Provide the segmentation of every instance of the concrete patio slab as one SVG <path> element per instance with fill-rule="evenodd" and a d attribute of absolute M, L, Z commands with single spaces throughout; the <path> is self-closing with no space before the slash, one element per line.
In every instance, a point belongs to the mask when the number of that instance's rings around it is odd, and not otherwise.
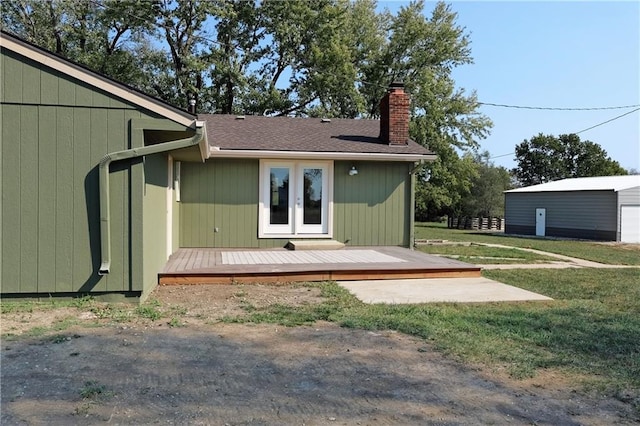
<path fill-rule="evenodd" d="M 553 300 L 549 297 L 481 277 L 471 278 L 440 278 L 387 280 L 339 281 L 339 285 L 345 288 L 363 302 L 373 304 L 377 303 L 404 304 L 446 302 L 468 303 L 514 301 Z"/>

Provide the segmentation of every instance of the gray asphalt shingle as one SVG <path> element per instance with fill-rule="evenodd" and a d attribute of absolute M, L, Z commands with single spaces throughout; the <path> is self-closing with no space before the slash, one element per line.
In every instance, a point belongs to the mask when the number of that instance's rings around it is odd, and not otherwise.
<path fill-rule="evenodd" d="M 412 140 L 405 146 L 390 146 L 379 138 L 380 124 L 379 120 L 351 119 L 332 119 L 325 123 L 319 118 L 308 118 L 245 116 L 243 120 L 234 115 L 211 114 L 200 114 L 198 119 L 206 122 L 209 145 L 225 150 L 251 150 L 317 152 L 374 153 L 405 154 L 417 154 L 428 155 L 433 153 Z"/>

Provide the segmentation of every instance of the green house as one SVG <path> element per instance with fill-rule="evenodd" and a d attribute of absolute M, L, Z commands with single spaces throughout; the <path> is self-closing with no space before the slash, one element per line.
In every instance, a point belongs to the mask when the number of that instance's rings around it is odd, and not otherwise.
<path fill-rule="evenodd" d="M 70 296 L 88 294 L 110 298 L 143 298 L 153 289 L 169 256 L 180 247 L 272 248 L 285 246 L 291 240 L 326 239 L 356 246 L 412 246 L 414 171 L 421 162 L 433 160 L 434 155 L 408 138 L 409 100 L 401 85 L 393 85 L 381 103 L 382 120 L 358 120 L 216 115 L 196 116 L 66 60 L 4 32 L 1 37 L 1 81 L 0 242 L 0 288 L 3 297 Z"/>

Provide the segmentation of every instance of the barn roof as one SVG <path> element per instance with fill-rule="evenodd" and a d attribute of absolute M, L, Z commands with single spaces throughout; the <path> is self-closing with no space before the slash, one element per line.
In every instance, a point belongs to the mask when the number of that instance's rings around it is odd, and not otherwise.
<path fill-rule="evenodd" d="M 628 175 L 624 176 L 614 176 L 592 177 L 574 178 L 566 179 L 505 191 L 507 193 L 545 192 L 587 191 L 604 190 L 609 190 L 617 192 L 623 190 L 636 187 L 640 187 L 640 175 Z"/>

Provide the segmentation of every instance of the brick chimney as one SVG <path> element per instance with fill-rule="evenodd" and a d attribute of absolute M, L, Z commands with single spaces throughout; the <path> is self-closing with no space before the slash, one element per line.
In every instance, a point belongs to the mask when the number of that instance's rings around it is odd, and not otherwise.
<path fill-rule="evenodd" d="M 380 139 L 392 146 L 407 145 L 409 136 L 409 116 L 410 102 L 409 95 L 404 92 L 404 84 L 401 82 L 393 82 L 380 103 Z"/>

